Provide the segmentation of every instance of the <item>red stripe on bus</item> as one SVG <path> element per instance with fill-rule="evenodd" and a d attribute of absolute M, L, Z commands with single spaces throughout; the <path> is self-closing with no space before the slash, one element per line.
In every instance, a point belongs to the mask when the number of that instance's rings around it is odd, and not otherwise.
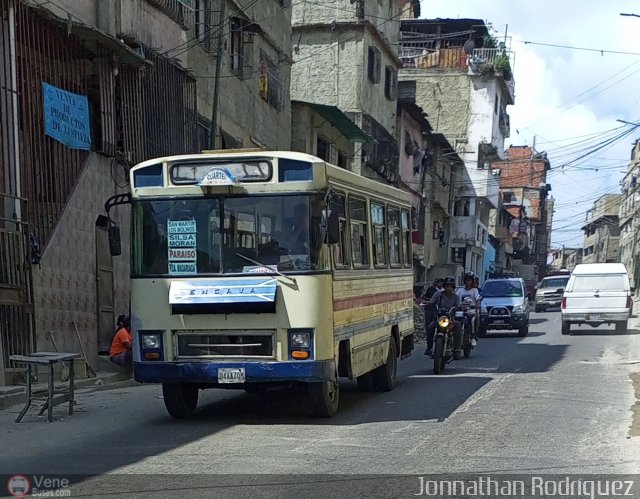
<path fill-rule="evenodd" d="M 402 291 L 398 292 L 381 293 L 342 299 L 334 300 L 334 311 L 339 311 L 357 308 L 400 300 L 412 298 L 412 291 Z"/>

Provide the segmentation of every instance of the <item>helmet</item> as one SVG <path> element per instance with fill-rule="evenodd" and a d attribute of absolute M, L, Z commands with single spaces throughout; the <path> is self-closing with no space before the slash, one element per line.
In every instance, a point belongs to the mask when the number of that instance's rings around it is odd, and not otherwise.
<path fill-rule="evenodd" d="M 468 279 L 475 280 L 476 277 L 474 273 L 470 271 L 466 272 L 465 273 L 463 279 L 465 281 Z"/>
<path fill-rule="evenodd" d="M 443 281 L 443 286 L 451 285 L 455 286 L 456 285 L 456 281 L 454 277 L 452 276 L 446 276 Z"/>

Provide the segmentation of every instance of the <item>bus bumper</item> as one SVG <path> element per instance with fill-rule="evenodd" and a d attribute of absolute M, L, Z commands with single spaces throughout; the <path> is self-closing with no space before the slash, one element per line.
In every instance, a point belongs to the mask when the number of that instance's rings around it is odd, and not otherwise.
<path fill-rule="evenodd" d="M 136 382 L 151 383 L 174 383 L 178 382 L 187 383 L 193 382 L 197 383 L 218 384 L 218 368 L 244 368 L 245 372 L 246 383 L 281 381 L 292 381 L 315 382 L 335 379 L 336 368 L 334 360 L 323 360 L 321 361 L 287 362 L 232 362 L 216 363 L 194 362 L 134 362 L 134 378 Z"/>

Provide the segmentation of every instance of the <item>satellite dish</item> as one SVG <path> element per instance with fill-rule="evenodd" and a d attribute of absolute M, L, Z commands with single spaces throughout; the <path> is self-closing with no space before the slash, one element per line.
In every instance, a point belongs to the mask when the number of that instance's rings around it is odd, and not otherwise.
<path fill-rule="evenodd" d="M 471 38 L 464 43 L 463 48 L 464 52 L 468 55 L 472 55 L 474 48 L 475 50 L 475 43 Z"/>

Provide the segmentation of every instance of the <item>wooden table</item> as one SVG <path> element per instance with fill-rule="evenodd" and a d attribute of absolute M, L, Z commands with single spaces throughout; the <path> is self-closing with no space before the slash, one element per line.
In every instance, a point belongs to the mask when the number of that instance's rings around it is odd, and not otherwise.
<path fill-rule="evenodd" d="M 26 388 L 26 401 L 25 406 L 15 420 L 16 423 L 20 422 L 23 417 L 31 405 L 34 398 L 32 391 L 32 374 L 33 366 L 42 365 L 49 365 L 48 382 L 48 391 L 47 400 L 44 406 L 40 409 L 39 415 L 43 415 L 45 408 L 48 412 L 47 416 L 48 422 L 53 422 L 53 407 L 62 403 L 69 402 L 69 415 L 73 415 L 74 391 L 74 366 L 73 359 L 81 357 L 79 353 L 37 352 L 26 355 L 11 355 L 10 358 L 14 362 L 27 365 Z M 69 393 L 54 397 L 54 365 L 65 361 L 69 362 Z"/>

